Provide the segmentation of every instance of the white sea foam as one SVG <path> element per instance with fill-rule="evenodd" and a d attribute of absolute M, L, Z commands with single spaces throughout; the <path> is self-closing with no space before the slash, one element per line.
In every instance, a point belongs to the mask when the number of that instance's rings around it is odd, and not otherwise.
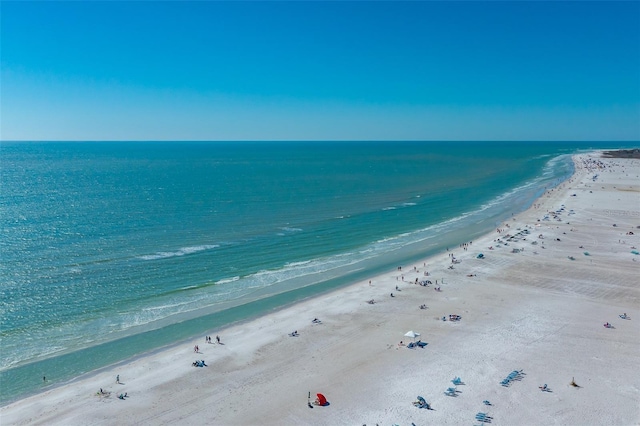
<path fill-rule="evenodd" d="M 191 285 L 193 286 L 188 286 L 180 288 L 179 290 L 189 290 L 196 289 L 199 287 L 196 285 Z"/>
<path fill-rule="evenodd" d="M 398 249 L 405 246 L 430 239 L 442 232 L 454 228 L 457 224 L 473 218 L 480 217 L 488 210 L 503 205 L 512 199 L 516 199 L 522 194 L 539 187 L 543 187 L 543 183 L 547 181 L 555 174 L 560 163 L 564 162 L 570 166 L 570 155 L 561 155 L 551 158 L 544 167 L 542 175 L 532 179 L 500 195 L 485 203 L 475 210 L 466 212 L 449 219 L 426 227 L 415 231 L 385 238 L 378 240 L 370 247 L 365 248 L 361 253 L 374 253 L 372 257 L 379 253 Z"/>
<path fill-rule="evenodd" d="M 175 251 L 167 252 L 158 252 L 154 254 L 148 255 L 139 256 L 138 259 L 145 260 L 155 260 L 174 257 L 187 255 L 216 248 L 220 245 L 200 245 L 198 246 L 193 246 L 181 248 Z"/>
<path fill-rule="evenodd" d="M 215 282 L 216 285 L 220 285 L 229 283 L 234 282 L 240 280 L 240 277 L 238 276 L 234 276 L 234 277 L 222 279 L 218 281 Z"/>
<path fill-rule="evenodd" d="M 179 302 L 161 305 L 152 306 L 143 308 L 142 311 L 153 311 L 171 309 L 181 306 L 187 305 L 191 302 L 187 301 L 181 301 L 183 302 Z"/>
<path fill-rule="evenodd" d="M 4 347 L 6 354 L 15 354 L 13 357 L 9 355 L 3 355 L 2 360 L 0 363 L 0 372 L 22 363 L 26 359 L 38 357 L 43 358 L 49 357 L 61 353 L 65 351 L 65 347 L 61 346 L 56 346 L 50 347 L 40 346 L 36 349 L 25 353 L 23 345 L 20 350 L 11 350 L 7 347 Z"/>
<path fill-rule="evenodd" d="M 301 232 L 302 230 L 301 228 L 289 227 L 282 227 L 281 230 L 288 232 Z"/>

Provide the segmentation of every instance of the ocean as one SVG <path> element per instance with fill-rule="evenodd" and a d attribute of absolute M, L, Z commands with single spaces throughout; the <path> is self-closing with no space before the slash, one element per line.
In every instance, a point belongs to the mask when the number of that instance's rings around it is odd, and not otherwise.
<path fill-rule="evenodd" d="M 229 324 L 245 320 L 417 260 L 487 233 L 508 217 L 527 208 L 542 193 L 567 178 L 573 171 L 570 154 L 595 148 L 633 147 L 638 143 L 426 142 L 1 142 L 0 147 L 0 237 L 0 405 L 162 347 L 213 334 Z"/>

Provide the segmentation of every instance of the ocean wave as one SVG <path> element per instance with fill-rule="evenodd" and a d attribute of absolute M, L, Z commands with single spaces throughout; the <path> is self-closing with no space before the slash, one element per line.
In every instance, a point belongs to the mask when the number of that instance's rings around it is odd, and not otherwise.
<path fill-rule="evenodd" d="M 193 246 L 181 248 L 175 251 L 167 252 L 158 252 L 154 254 L 139 256 L 138 259 L 149 261 L 150 260 L 156 260 L 187 255 L 195 253 L 212 249 L 219 247 L 219 245 L 200 245 L 198 246 Z"/>
<path fill-rule="evenodd" d="M 299 232 L 304 231 L 300 228 L 290 227 L 282 227 L 281 230 L 288 232 Z"/>
<path fill-rule="evenodd" d="M 356 263 L 360 260 L 355 256 L 353 252 L 347 252 L 325 257 L 317 258 L 304 261 L 287 263 L 281 267 L 276 269 L 262 270 L 243 278 L 241 281 L 242 286 L 246 288 L 264 287 L 284 281 L 301 277 L 325 273 L 335 269 Z"/>
<path fill-rule="evenodd" d="M 178 307 L 184 306 L 189 304 L 189 301 L 183 301 L 185 302 L 180 302 L 172 303 L 161 305 L 157 305 L 143 308 L 142 311 L 156 311 L 161 310 L 172 309 Z"/>
<path fill-rule="evenodd" d="M 541 186 L 543 182 L 547 181 L 554 176 L 559 179 L 558 168 L 563 165 L 567 164 L 567 160 L 570 160 L 571 156 L 566 154 L 551 158 L 544 166 L 541 175 L 530 180 L 521 185 L 514 188 L 496 197 L 492 200 L 482 205 L 476 212 L 482 212 L 503 202 L 507 199 L 511 197 L 538 186 Z"/>
<path fill-rule="evenodd" d="M 414 231 L 384 238 L 376 241 L 370 246 L 365 247 L 359 253 L 373 253 L 372 257 L 382 252 L 398 249 L 418 242 L 422 242 L 430 239 L 457 226 L 458 223 L 465 223 L 484 214 L 489 210 L 507 204 L 512 204 L 512 200 L 516 200 L 524 194 L 531 193 L 542 188 L 556 185 L 559 179 L 569 173 L 572 165 L 570 154 L 563 154 L 552 158 L 546 163 L 540 175 L 495 197 L 474 210 L 464 212 L 459 215 Z"/>
<path fill-rule="evenodd" d="M 220 285 L 229 283 L 234 282 L 240 280 L 240 277 L 238 276 L 234 276 L 234 277 L 222 279 L 218 281 L 215 282 L 216 285 Z"/>
<path fill-rule="evenodd" d="M 23 345 L 18 348 L 11 348 L 4 346 L 5 354 L 15 354 L 14 356 L 8 355 L 3 355 L 3 359 L 0 362 L 0 372 L 21 364 L 25 359 L 40 358 L 45 358 L 63 353 L 66 349 L 64 346 L 57 346 L 47 347 L 41 346 L 36 349 L 28 350 L 25 354 L 25 346 Z M 15 350 L 9 350 L 11 349 L 17 349 Z"/>
<path fill-rule="evenodd" d="M 416 206 L 418 204 L 414 202 L 405 202 L 403 203 L 402 203 L 398 206 L 392 206 L 384 207 L 383 206 L 382 211 L 396 210 L 399 208 Z"/>

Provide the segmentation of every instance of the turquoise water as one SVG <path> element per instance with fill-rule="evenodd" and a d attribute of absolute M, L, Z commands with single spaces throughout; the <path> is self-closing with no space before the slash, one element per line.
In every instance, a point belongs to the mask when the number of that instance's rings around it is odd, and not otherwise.
<path fill-rule="evenodd" d="M 42 375 L 46 375 L 50 387 L 91 371 L 190 337 L 208 334 L 232 322 L 241 321 L 436 252 L 490 230 L 503 219 L 527 207 L 545 189 L 566 178 L 572 170 L 569 154 L 586 149 L 620 147 L 621 143 L 420 143 L 416 142 L 304 143 L 249 142 L 241 143 L 95 143 L 1 143 L 0 244 L 1 404 L 42 389 Z"/>

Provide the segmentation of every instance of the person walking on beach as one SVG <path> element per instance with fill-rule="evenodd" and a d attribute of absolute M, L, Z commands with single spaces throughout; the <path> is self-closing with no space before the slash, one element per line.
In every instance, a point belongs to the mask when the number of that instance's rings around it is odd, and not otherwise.
<path fill-rule="evenodd" d="M 220 344 L 220 338 L 217 334 L 216 339 L 217 343 Z"/>
<path fill-rule="evenodd" d="M 116 379 L 116 383 L 119 384 L 120 382 L 119 375 L 117 375 Z"/>

